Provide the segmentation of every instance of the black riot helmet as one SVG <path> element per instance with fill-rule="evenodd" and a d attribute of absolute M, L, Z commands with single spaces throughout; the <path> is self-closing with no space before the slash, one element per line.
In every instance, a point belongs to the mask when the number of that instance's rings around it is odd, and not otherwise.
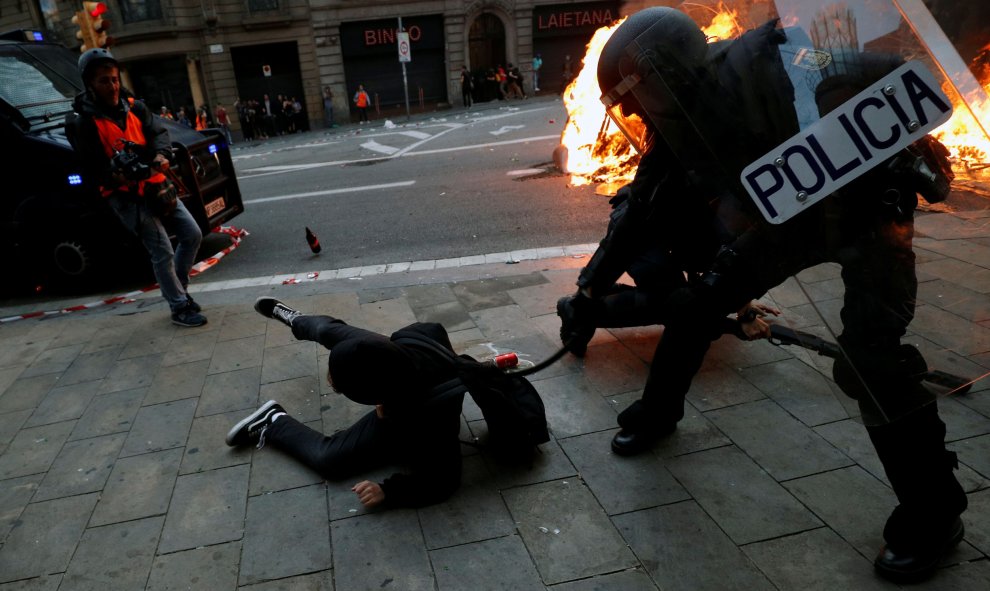
<path fill-rule="evenodd" d="M 116 66 L 120 66 L 110 51 L 104 48 L 93 48 L 83 52 L 78 61 L 78 69 L 85 85 L 88 81 L 88 77 L 95 66 L 108 63 Z"/>
<path fill-rule="evenodd" d="M 692 72 L 704 64 L 708 51 L 706 36 L 699 27 L 687 14 L 669 7 L 651 7 L 631 15 L 616 29 L 603 48 L 599 58 L 597 75 L 603 102 L 609 115 L 639 152 L 643 153 L 648 147 L 651 134 L 651 125 L 671 115 L 676 117 L 679 110 L 675 93 L 666 87 L 680 78 L 690 78 Z M 638 88 L 646 78 L 663 78 L 654 81 L 650 89 Z M 665 73 L 662 77 L 655 76 L 658 71 Z"/>

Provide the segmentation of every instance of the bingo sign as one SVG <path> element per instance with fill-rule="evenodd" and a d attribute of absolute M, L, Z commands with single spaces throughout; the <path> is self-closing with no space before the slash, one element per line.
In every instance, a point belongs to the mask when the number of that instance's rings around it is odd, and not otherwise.
<path fill-rule="evenodd" d="M 396 36 L 397 38 L 397 42 L 399 61 L 404 63 L 411 62 L 411 57 L 409 33 L 407 32 L 398 32 Z"/>

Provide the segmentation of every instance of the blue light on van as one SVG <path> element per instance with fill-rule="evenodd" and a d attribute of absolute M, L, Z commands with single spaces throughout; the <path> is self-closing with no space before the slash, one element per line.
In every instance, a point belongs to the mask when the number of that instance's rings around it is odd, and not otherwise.
<path fill-rule="evenodd" d="M 68 176 L 68 184 L 73 186 L 82 184 L 82 179 L 81 175 L 77 174 L 72 174 Z"/>
<path fill-rule="evenodd" d="M 42 33 L 39 31 L 31 31 L 32 36 L 35 41 L 44 41 L 44 37 Z"/>
<path fill-rule="evenodd" d="M 209 153 L 211 154 L 215 154 L 217 151 L 217 146 L 214 144 L 210 144 L 209 147 Z"/>

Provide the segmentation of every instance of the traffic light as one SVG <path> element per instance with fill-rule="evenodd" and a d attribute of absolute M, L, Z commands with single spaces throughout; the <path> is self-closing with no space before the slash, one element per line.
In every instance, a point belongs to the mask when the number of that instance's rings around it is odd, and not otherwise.
<path fill-rule="evenodd" d="M 110 26 L 110 20 L 105 17 L 108 9 L 106 4 L 102 2 L 83 2 L 83 10 L 76 12 L 71 21 L 79 29 L 76 33 L 76 37 L 82 41 L 81 52 L 94 48 L 105 48 L 112 44 L 113 39 L 107 34 Z"/>
<path fill-rule="evenodd" d="M 93 37 L 94 47 L 106 48 L 112 44 L 113 40 L 107 33 L 110 27 L 111 21 L 105 17 L 108 11 L 107 5 L 103 2 L 83 2 L 84 11 L 88 14 Z"/>
<path fill-rule="evenodd" d="M 91 48 L 95 47 L 95 43 L 92 34 L 93 33 L 88 13 L 84 11 L 77 11 L 70 21 L 79 28 L 75 35 L 77 39 L 81 40 L 80 52 L 84 52 Z"/>

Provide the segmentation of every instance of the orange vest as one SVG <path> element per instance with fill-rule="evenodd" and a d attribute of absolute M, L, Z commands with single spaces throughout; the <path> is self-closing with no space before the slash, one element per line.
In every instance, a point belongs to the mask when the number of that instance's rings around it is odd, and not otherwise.
<path fill-rule="evenodd" d="M 133 142 L 141 146 L 145 146 L 146 142 L 141 123 L 132 110 L 128 110 L 125 126 L 123 130 L 112 120 L 102 117 L 94 117 L 93 120 L 96 126 L 104 151 L 108 158 L 112 158 L 117 151 L 123 149 L 124 145 L 122 140 Z M 100 187 L 102 195 L 106 197 L 116 191 L 135 192 L 142 196 L 145 183 L 161 183 L 165 181 L 165 176 L 159 172 L 155 172 L 148 179 L 141 181 L 128 181 L 116 189 L 105 187 Z"/>
<path fill-rule="evenodd" d="M 367 107 L 368 105 L 368 96 L 366 92 L 362 91 L 357 94 L 356 102 L 356 106 L 360 108 Z"/>

